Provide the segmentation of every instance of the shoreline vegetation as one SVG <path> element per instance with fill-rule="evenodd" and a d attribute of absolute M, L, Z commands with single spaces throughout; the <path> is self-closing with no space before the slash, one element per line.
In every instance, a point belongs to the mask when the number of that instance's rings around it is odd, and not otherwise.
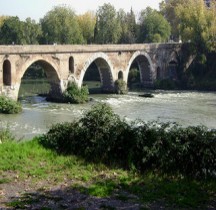
<path fill-rule="evenodd" d="M 119 118 L 107 104 L 96 104 L 79 120 L 72 123 L 65 123 L 53 125 L 47 133 L 30 141 L 16 142 L 8 129 L 0 131 L 0 152 L 2 157 L 0 161 L 0 201 L 5 199 L 4 206 L 15 208 L 30 208 L 37 205 L 38 208 L 52 209 L 53 203 L 60 208 L 68 191 L 73 190 L 82 194 L 99 199 L 105 198 L 116 199 L 125 205 L 129 202 L 137 204 L 140 208 L 149 209 L 154 206 L 179 209 L 214 209 L 216 197 L 215 171 L 216 165 L 216 130 L 210 130 L 204 127 L 191 127 L 183 128 L 179 125 L 166 123 L 167 124 L 147 123 L 136 121 L 129 124 Z M 24 191 L 12 199 L 4 196 L 11 185 L 27 185 L 27 179 L 32 193 Z M 67 188 L 55 190 L 57 194 L 61 190 L 62 196 L 52 196 L 51 191 L 63 183 Z M 117 209 L 111 201 L 109 206 L 98 206 L 103 209 Z M 82 201 L 77 208 L 86 209 Z M 43 186 L 37 186 L 40 182 Z"/>
<path fill-rule="evenodd" d="M 17 114 L 21 112 L 22 112 L 22 107 L 20 103 L 9 98 L 4 96 L 0 96 L 0 113 L 7 114 Z"/>

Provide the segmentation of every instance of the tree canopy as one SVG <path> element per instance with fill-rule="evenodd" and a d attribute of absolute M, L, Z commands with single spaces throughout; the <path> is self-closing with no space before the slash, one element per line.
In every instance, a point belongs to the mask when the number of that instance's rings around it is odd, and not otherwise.
<path fill-rule="evenodd" d="M 113 43 L 114 44 L 118 43 L 121 33 L 121 28 L 120 23 L 117 18 L 117 13 L 114 7 L 110 3 L 106 4 L 106 3 L 102 6 L 100 6 L 98 10 L 96 15 L 97 17 L 96 22 L 95 35 L 95 39 L 96 43 L 103 44 Z"/>
<path fill-rule="evenodd" d="M 198 1 L 190 0 L 182 0 L 181 4 L 178 4 L 176 8 L 176 14 L 180 21 L 180 30 L 183 41 L 186 42 L 188 41 L 193 43 L 194 51 L 195 51 L 202 54 L 211 51 L 216 50 L 215 42 L 216 40 L 216 5 L 213 1 L 208 8 L 203 0 L 196 0 Z"/>
<path fill-rule="evenodd" d="M 121 29 L 121 33 L 119 43 L 135 43 L 137 40 L 137 29 L 136 18 L 134 12 L 131 7 L 131 9 L 129 13 L 127 13 L 122 9 L 121 8 L 118 12 L 117 18 L 120 24 Z"/>
<path fill-rule="evenodd" d="M 40 36 L 41 38 L 42 33 L 40 25 L 35 22 L 36 21 L 29 19 L 31 18 L 27 18 L 26 21 L 20 21 L 18 17 L 8 17 L 4 19 L 2 25 L 0 29 L 0 43 L 3 44 L 38 44 L 39 42 Z"/>
<path fill-rule="evenodd" d="M 89 11 L 82 15 L 79 15 L 77 18 L 79 25 L 81 31 L 83 36 L 84 40 L 85 43 L 90 44 L 94 42 L 94 31 L 96 23 L 96 16 L 94 12 Z"/>
<path fill-rule="evenodd" d="M 53 9 L 46 14 L 44 18 L 41 19 L 41 24 L 43 32 L 43 38 L 44 38 L 43 42 L 47 44 L 59 43 L 60 44 L 79 44 L 83 43 L 83 37 L 77 20 L 75 12 L 71 9 L 65 6 L 58 6 Z"/>
<path fill-rule="evenodd" d="M 163 17 L 163 15 L 159 13 L 159 12 L 149 7 L 146 8 L 146 9 L 141 12 L 140 19 L 140 41 L 143 42 L 164 42 L 168 41 L 169 38 L 171 33 L 171 29 L 170 25 L 167 20 Z"/>

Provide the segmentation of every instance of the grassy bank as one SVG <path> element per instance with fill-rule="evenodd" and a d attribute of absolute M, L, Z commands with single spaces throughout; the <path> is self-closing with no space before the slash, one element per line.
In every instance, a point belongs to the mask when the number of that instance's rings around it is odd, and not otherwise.
<path fill-rule="evenodd" d="M 0 152 L 1 156 L 0 163 L 0 191 L 3 190 L 2 185 L 6 186 L 15 182 L 30 182 L 35 192 L 40 191 L 45 191 L 48 186 L 67 182 L 69 187 L 77 190 L 85 194 L 100 197 L 112 196 L 122 201 L 132 200 L 143 204 L 143 206 L 150 206 L 151 203 L 161 203 L 166 207 L 203 209 L 212 203 L 216 198 L 216 185 L 215 180 L 197 180 L 178 177 L 174 177 L 163 175 L 159 175 L 150 171 L 143 174 L 139 174 L 132 170 L 124 170 L 114 167 L 108 167 L 99 163 L 98 164 L 90 163 L 72 155 L 68 156 L 60 155 L 53 151 L 46 149 L 39 144 L 37 138 L 31 141 L 19 143 L 8 141 L 4 143 L 0 144 Z M 24 193 L 19 199 L 14 199 L 6 203 L 6 206 L 11 206 L 15 208 L 25 207 L 26 203 L 31 203 L 38 202 L 38 198 L 27 197 Z M 43 188 L 37 189 L 33 186 L 40 182 L 43 182 Z"/>

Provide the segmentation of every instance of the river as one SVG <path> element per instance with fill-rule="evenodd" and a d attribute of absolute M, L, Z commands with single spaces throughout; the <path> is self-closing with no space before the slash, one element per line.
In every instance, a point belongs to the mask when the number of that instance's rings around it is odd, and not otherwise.
<path fill-rule="evenodd" d="M 145 121 L 174 122 L 176 122 L 184 126 L 195 125 L 203 125 L 216 130 L 216 92 L 167 91 L 153 91 L 154 97 L 152 98 L 143 98 L 138 96 L 139 92 L 131 92 L 127 95 L 89 95 L 94 100 L 86 104 L 79 105 L 65 104 L 51 103 L 46 101 L 45 98 L 37 96 L 27 97 L 21 101 L 23 107 L 23 111 L 21 114 L 7 115 L 0 114 L 0 127 L 9 127 L 10 129 L 17 139 L 30 139 L 35 136 L 47 132 L 52 124 L 60 122 L 72 121 L 81 117 L 85 111 L 89 110 L 92 105 L 98 102 L 103 102 L 109 104 L 116 113 L 128 120 L 141 119 Z"/>

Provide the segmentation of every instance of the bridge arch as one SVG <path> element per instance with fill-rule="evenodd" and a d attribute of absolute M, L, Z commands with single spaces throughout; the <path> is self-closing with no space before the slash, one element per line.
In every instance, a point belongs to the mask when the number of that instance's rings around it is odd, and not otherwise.
<path fill-rule="evenodd" d="M 83 82 L 84 76 L 90 65 L 91 65 L 94 61 L 99 71 L 102 87 L 103 90 L 113 90 L 114 87 L 113 66 L 108 56 L 104 53 L 100 52 L 101 53 L 96 53 L 92 56 L 86 61 L 84 66 L 81 72 L 78 84 L 78 85 L 80 88 Z"/>
<path fill-rule="evenodd" d="M 133 62 L 137 62 L 138 67 L 140 72 L 140 77 L 141 83 L 145 86 L 151 86 L 153 82 L 152 76 L 154 71 L 153 64 L 153 63 L 150 57 L 147 52 L 141 51 L 136 51 L 132 56 L 128 64 L 126 71 L 126 77 L 127 81 L 126 82 L 128 81 L 128 77 L 130 69 L 133 63 Z"/>
<path fill-rule="evenodd" d="M 17 82 L 21 84 L 21 80 L 27 70 L 32 64 L 37 63 L 42 67 L 43 67 L 44 70 L 51 87 L 49 94 L 52 98 L 57 98 L 61 97 L 62 91 L 62 86 L 59 73 L 58 70 L 58 65 L 54 62 L 52 62 L 52 58 L 48 57 L 50 56 L 45 57 L 41 56 L 32 56 L 34 57 L 30 58 L 25 62 L 24 63 L 19 70 L 19 77 Z"/>
<path fill-rule="evenodd" d="M 11 65 L 10 61 L 7 59 L 5 61 L 4 59 L 3 66 L 3 85 L 7 86 L 11 86 L 12 80 Z"/>

